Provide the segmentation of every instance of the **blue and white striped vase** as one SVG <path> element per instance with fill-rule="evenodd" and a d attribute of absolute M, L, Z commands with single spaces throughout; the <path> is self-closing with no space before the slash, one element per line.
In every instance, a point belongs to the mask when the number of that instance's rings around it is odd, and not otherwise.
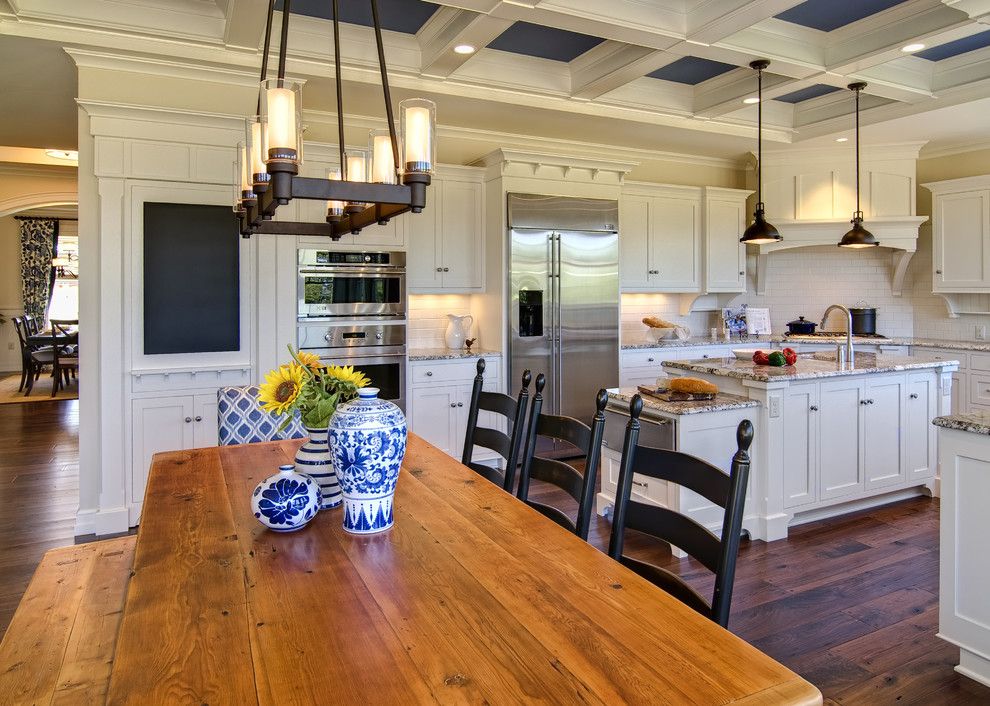
<path fill-rule="evenodd" d="M 358 398 L 338 406 L 329 424 L 329 440 L 331 452 L 344 500 L 343 530 L 357 534 L 371 534 L 389 529 L 394 522 L 393 501 L 398 477 L 406 448 L 407 432 L 406 420 L 400 408 L 392 402 L 378 399 L 378 388 L 363 388 L 358 391 Z"/>
<path fill-rule="evenodd" d="M 322 510 L 338 507 L 342 502 L 342 496 L 337 474 L 334 468 L 328 443 L 328 429 L 317 429 L 306 427 L 309 437 L 298 450 L 295 457 L 295 471 L 310 476 L 319 484 L 322 497 Z"/>

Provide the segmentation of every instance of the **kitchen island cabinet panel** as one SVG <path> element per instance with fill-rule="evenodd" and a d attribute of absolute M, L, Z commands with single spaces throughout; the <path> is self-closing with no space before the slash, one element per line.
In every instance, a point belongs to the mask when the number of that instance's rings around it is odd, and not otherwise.
<path fill-rule="evenodd" d="M 821 499 L 832 499 L 851 495 L 861 489 L 863 484 L 862 468 L 863 436 L 863 426 L 860 414 L 860 408 L 864 399 L 862 382 L 858 380 L 840 380 L 821 384 L 820 425 L 820 484 L 819 495 Z"/>
<path fill-rule="evenodd" d="M 819 386 L 814 383 L 793 386 L 784 393 L 783 437 L 784 455 L 788 466 L 784 479 L 784 507 L 790 508 L 814 502 L 818 499 L 818 459 L 819 455 L 818 432 L 818 423 L 820 415 Z"/>
<path fill-rule="evenodd" d="M 906 434 L 905 445 L 905 473 L 907 479 L 927 479 L 935 476 L 936 458 L 936 429 L 930 422 L 937 414 L 937 400 L 938 392 L 935 377 L 923 374 L 912 374 L 907 377 L 907 397 L 905 417 Z"/>
<path fill-rule="evenodd" d="M 862 408 L 864 427 L 864 461 L 865 483 L 867 489 L 899 484 L 904 479 L 906 471 L 903 457 L 904 453 L 902 431 L 907 435 L 914 431 L 920 431 L 923 435 L 926 430 L 912 430 L 907 426 L 905 416 L 905 378 L 901 376 L 885 376 L 877 380 L 867 382 L 865 389 L 865 404 Z"/>

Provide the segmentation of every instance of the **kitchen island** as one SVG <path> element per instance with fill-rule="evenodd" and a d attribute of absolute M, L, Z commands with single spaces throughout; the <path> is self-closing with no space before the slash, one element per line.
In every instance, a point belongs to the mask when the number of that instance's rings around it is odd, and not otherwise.
<path fill-rule="evenodd" d="M 756 434 L 752 450 L 751 486 L 743 525 L 754 539 L 774 540 L 786 537 L 789 524 L 833 516 L 923 493 L 938 494 L 936 439 L 932 419 L 951 410 L 952 373 L 958 369 L 958 362 L 918 356 L 892 356 L 857 353 L 854 364 L 837 364 L 834 354 L 821 352 L 800 356 L 794 366 L 772 367 L 734 358 L 667 361 L 662 364 L 669 375 L 694 376 L 717 384 L 721 391 L 758 401 L 761 406 L 750 411 Z"/>

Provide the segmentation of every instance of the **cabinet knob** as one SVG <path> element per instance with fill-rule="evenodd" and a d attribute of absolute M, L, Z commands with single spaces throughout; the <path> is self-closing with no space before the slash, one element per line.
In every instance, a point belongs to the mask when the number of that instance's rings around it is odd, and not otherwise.
<path fill-rule="evenodd" d="M 942 274 L 942 270 L 936 270 L 936 274 L 940 275 Z"/>
<path fill-rule="evenodd" d="M 436 269 L 437 272 L 442 272 L 444 268 L 438 267 Z"/>
<path fill-rule="evenodd" d="M 449 272 L 449 268 L 448 267 L 444 267 L 443 270 L 443 272 Z"/>
<path fill-rule="evenodd" d="M 195 417 L 195 421 L 197 422 L 201 422 L 202 421 L 202 417 L 198 415 Z"/>
<path fill-rule="evenodd" d="M 433 372 L 431 371 L 426 371 L 425 375 L 428 377 L 432 377 L 433 376 Z"/>
<path fill-rule="evenodd" d="M 811 406 L 810 407 L 810 411 L 814 412 L 819 410 L 819 408 L 817 405 L 813 405 Z"/>
<path fill-rule="evenodd" d="M 909 396 L 910 399 L 918 399 L 919 395 L 916 393 L 911 393 Z"/>
<path fill-rule="evenodd" d="M 457 406 L 456 403 L 451 402 L 450 405 L 451 408 L 455 408 Z"/>
<path fill-rule="evenodd" d="M 745 275 L 745 271 L 739 271 L 738 275 L 743 276 Z"/>
<path fill-rule="evenodd" d="M 457 407 L 463 407 L 463 402 L 458 402 L 457 405 Z"/>
<path fill-rule="evenodd" d="M 192 418 L 187 416 L 184 421 L 187 423 L 190 423 L 192 420 Z"/>
<path fill-rule="evenodd" d="M 862 406 L 864 406 L 868 404 L 868 401 L 864 399 L 859 401 Z"/>
<path fill-rule="evenodd" d="M 648 362 L 655 362 L 655 358 L 651 357 L 649 357 L 648 360 Z"/>

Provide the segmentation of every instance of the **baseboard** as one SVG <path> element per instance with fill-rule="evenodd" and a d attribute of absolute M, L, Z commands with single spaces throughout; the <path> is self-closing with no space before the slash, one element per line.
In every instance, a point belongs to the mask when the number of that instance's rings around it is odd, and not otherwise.
<path fill-rule="evenodd" d="M 804 512 L 797 512 L 790 524 L 791 527 L 820 520 L 878 507 L 925 495 L 923 484 L 891 491 L 889 492 L 849 501 L 836 503 Z"/>
<path fill-rule="evenodd" d="M 103 510 L 81 510 L 77 513 L 74 534 L 78 537 L 83 537 L 87 535 L 94 535 L 101 537 L 127 532 L 129 528 L 128 519 L 128 511 L 126 507 Z"/>

